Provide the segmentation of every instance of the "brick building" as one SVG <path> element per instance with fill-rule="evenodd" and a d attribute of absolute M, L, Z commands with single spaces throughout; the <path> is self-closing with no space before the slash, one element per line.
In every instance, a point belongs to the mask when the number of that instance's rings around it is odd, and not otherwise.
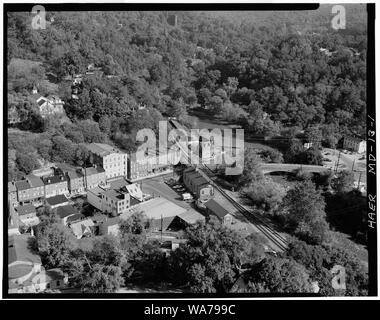
<path fill-rule="evenodd" d="M 63 175 L 56 175 L 52 176 L 43 178 L 43 182 L 45 186 L 45 197 L 47 198 L 52 197 L 58 195 L 64 195 L 69 193 L 68 187 L 68 183 L 67 178 Z"/>
<path fill-rule="evenodd" d="M 116 179 L 122 177 L 127 178 L 128 174 L 128 160 L 127 154 L 123 153 L 116 148 L 106 144 L 98 143 L 92 143 L 87 145 L 88 150 L 92 153 L 92 162 L 103 167 L 105 171 L 107 180 L 111 180 Z"/>

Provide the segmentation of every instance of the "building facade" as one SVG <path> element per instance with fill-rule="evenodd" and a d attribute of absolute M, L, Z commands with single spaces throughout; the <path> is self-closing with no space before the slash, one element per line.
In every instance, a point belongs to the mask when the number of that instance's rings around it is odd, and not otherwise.
<path fill-rule="evenodd" d="M 122 152 L 116 148 L 106 144 L 98 143 L 92 143 L 87 145 L 88 150 L 91 152 L 94 164 L 100 165 L 104 168 L 106 175 L 106 180 L 111 180 L 116 179 L 121 177 L 128 178 L 128 158 L 127 154 Z"/>
<path fill-rule="evenodd" d="M 37 205 L 42 204 L 45 196 L 45 192 L 44 185 L 43 181 L 39 178 L 31 175 L 29 175 L 23 180 L 17 181 L 14 183 L 16 187 L 17 191 L 17 195 L 18 201 L 20 205 L 28 204 L 32 204 Z"/>
<path fill-rule="evenodd" d="M 106 183 L 106 173 L 104 169 L 100 166 L 98 165 L 94 165 L 94 166 L 87 168 L 83 169 L 84 175 L 85 188 L 88 190 L 95 188 L 100 185 L 105 185 Z"/>
<path fill-rule="evenodd" d="M 27 226 L 34 226 L 40 223 L 39 219 L 36 214 L 36 209 L 32 204 L 28 204 L 23 206 L 18 206 L 16 209 L 18 215 L 21 222 Z"/>
<path fill-rule="evenodd" d="M 85 183 L 84 174 L 80 171 L 68 171 L 66 174 L 68 181 L 68 185 L 69 191 L 71 195 L 80 194 L 84 193 L 85 191 Z"/>
<path fill-rule="evenodd" d="M 169 173 L 173 171 L 173 167 L 172 163 L 176 163 L 175 160 L 176 154 L 173 152 L 168 152 L 168 155 L 158 154 L 152 154 L 148 155 L 143 159 L 137 159 L 136 153 L 131 154 L 128 160 L 128 179 L 131 181 L 137 181 L 141 179 L 156 175 Z"/>
<path fill-rule="evenodd" d="M 54 175 L 56 176 L 52 176 L 44 178 L 43 177 L 43 181 L 45 186 L 45 197 L 47 198 L 59 195 L 64 195 L 69 194 L 67 178 L 63 175 Z"/>
<path fill-rule="evenodd" d="M 351 137 L 347 136 L 348 137 L 344 137 L 343 142 L 343 148 L 349 150 L 351 150 L 358 153 L 362 153 L 366 152 L 366 141 L 355 137 Z"/>
<path fill-rule="evenodd" d="M 197 198 L 202 200 L 207 199 L 212 197 L 214 193 L 214 189 L 212 185 L 194 168 L 191 167 L 184 170 L 183 175 L 183 181 L 185 185 Z"/>
<path fill-rule="evenodd" d="M 8 198 L 9 204 L 15 207 L 18 205 L 17 190 L 16 186 L 14 181 L 10 181 L 12 182 L 8 182 Z"/>
<path fill-rule="evenodd" d="M 63 107 L 64 103 L 59 97 L 55 96 L 50 96 L 46 97 L 40 96 L 36 101 L 39 108 L 40 113 L 41 117 L 45 118 L 47 116 L 55 114 L 64 114 L 65 112 Z"/>

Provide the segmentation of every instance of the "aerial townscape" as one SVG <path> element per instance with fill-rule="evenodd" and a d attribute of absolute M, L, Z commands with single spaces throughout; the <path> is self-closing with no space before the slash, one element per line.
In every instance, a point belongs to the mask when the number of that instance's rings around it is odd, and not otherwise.
<path fill-rule="evenodd" d="M 331 5 L 326 4 L 313 11 L 110 11 L 46 12 L 46 28 L 33 28 L 30 12 L 7 12 L 7 111 L 8 198 L 5 202 L 8 225 L 8 293 L 51 294 L 163 293 L 253 294 L 314 294 L 322 296 L 368 296 L 368 283 L 366 141 L 366 90 L 367 14 L 365 5 L 345 4 L 346 24 L 344 29 L 332 29 Z M 226 141 L 227 132 L 232 132 L 232 152 L 236 161 L 227 164 L 228 147 L 216 141 Z M 150 131 L 156 139 L 153 147 L 139 136 Z M 337 266 L 344 269 L 344 279 L 335 282 Z M 244 149 L 237 145 L 238 132 L 244 132 Z M 194 128 L 210 134 L 192 134 Z M 229 169 L 238 169 L 238 157 L 242 162 L 241 171 Z M 168 128 L 162 136 L 162 125 Z"/>

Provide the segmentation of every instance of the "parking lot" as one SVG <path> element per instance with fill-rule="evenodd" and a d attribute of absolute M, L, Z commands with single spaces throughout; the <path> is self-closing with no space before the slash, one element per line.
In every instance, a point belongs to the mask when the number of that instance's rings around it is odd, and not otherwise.
<path fill-rule="evenodd" d="M 152 195 L 156 197 L 159 196 L 163 197 L 167 199 L 184 208 L 188 209 L 192 207 L 190 202 L 187 202 L 182 199 L 182 194 L 188 192 L 185 188 L 178 183 L 174 183 L 172 187 L 168 184 L 164 182 L 172 178 L 155 177 L 157 178 L 147 179 L 141 182 L 142 184 L 142 189 L 143 193 Z"/>

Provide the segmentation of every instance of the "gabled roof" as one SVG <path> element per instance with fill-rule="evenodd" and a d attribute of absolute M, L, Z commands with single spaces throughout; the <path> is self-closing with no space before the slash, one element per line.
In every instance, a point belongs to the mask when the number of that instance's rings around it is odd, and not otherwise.
<path fill-rule="evenodd" d="M 80 179 L 84 177 L 82 174 L 76 171 L 68 171 L 67 174 L 70 180 L 71 179 Z"/>
<path fill-rule="evenodd" d="M 71 224 L 70 227 L 75 235 L 78 237 L 82 237 L 86 232 L 90 231 L 89 228 L 90 227 L 94 226 L 94 224 L 92 220 L 90 219 L 84 219 L 86 220 L 79 221 Z"/>
<path fill-rule="evenodd" d="M 140 201 L 144 200 L 143 199 L 143 194 L 141 189 L 139 185 L 135 184 L 129 184 L 131 185 L 126 185 L 126 188 L 129 194 L 136 199 Z"/>
<path fill-rule="evenodd" d="M 56 209 L 56 214 L 62 219 L 63 219 L 70 216 L 78 214 L 78 212 L 76 208 L 69 204 L 68 205 L 64 205 L 57 208 Z"/>
<path fill-rule="evenodd" d="M 80 213 L 75 213 L 77 214 L 72 215 L 67 218 L 67 223 L 71 223 L 70 222 L 72 223 L 83 219 L 86 217 L 84 215 Z"/>
<path fill-rule="evenodd" d="M 198 186 L 206 184 L 211 184 L 202 176 L 198 176 L 200 177 L 197 177 L 192 180 L 194 184 L 198 185 Z"/>
<path fill-rule="evenodd" d="M 64 176 L 54 175 L 49 177 L 43 178 L 43 181 L 45 185 L 48 185 L 60 183 L 67 181 L 67 178 Z"/>
<path fill-rule="evenodd" d="M 31 187 L 28 181 L 24 180 L 19 180 L 21 181 L 16 181 L 15 184 L 18 191 L 30 189 Z"/>
<path fill-rule="evenodd" d="M 231 209 L 231 204 L 227 205 L 227 201 L 220 199 L 214 199 L 216 198 L 208 200 L 205 204 L 206 208 L 208 208 L 211 212 L 217 216 L 222 219 L 228 214 L 231 214 L 237 211 L 232 208 Z"/>
<path fill-rule="evenodd" d="M 192 209 L 189 209 L 189 210 L 177 216 L 183 220 L 187 223 L 189 224 L 193 224 L 200 220 L 204 221 L 205 219 L 205 217 L 203 215 Z"/>
<path fill-rule="evenodd" d="M 46 201 L 49 205 L 53 206 L 61 204 L 69 202 L 68 201 L 68 199 L 63 195 L 58 195 L 46 199 Z"/>
<path fill-rule="evenodd" d="M 28 205 L 18 206 L 16 209 L 17 212 L 19 216 L 25 215 L 27 214 L 36 213 L 36 208 L 31 204 L 26 204 Z"/>
<path fill-rule="evenodd" d="M 26 176 L 28 182 L 30 183 L 31 187 L 35 188 L 36 187 L 43 187 L 44 185 L 43 181 L 38 177 L 32 174 Z"/>
<path fill-rule="evenodd" d="M 137 210 L 143 211 L 146 216 L 150 219 L 159 219 L 167 217 L 173 217 L 180 214 L 185 213 L 186 209 L 179 206 L 163 197 L 157 197 L 159 198 L 154 198 L 150 200 L 143 202 L 139 205 Z"/>

